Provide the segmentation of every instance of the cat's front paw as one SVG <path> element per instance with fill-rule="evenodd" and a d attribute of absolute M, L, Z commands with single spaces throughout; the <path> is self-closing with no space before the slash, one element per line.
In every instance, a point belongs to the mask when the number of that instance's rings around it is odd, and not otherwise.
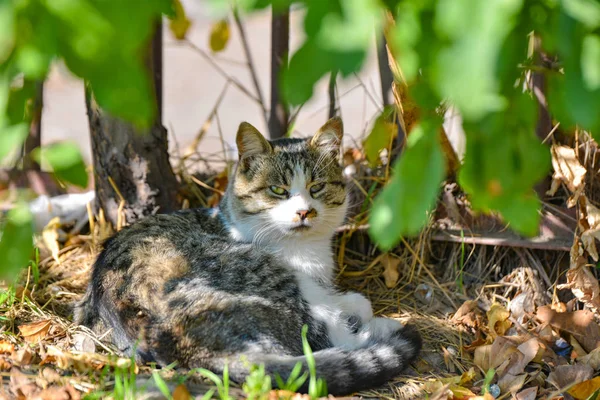
<path fill-rule="evenodd" d="M 377 318 L 373 318 L 358 331 L 357 335 L 363 343 L 386 341 L 397 332 L 403 329 L 404 325 L 398 321 L 387 318 L 375 317 Z"/>
<path fill-rule="evenodd" d="M 341 300 L 340 305 L 345 315 L 356 316 L 360 320 L 361 324 L 365 324 L 369 322 L 373 317 L 373 313 L 371 303 L 366 297 L 361 294 L 355 292 L 351 292 L 341 295 Z"/>

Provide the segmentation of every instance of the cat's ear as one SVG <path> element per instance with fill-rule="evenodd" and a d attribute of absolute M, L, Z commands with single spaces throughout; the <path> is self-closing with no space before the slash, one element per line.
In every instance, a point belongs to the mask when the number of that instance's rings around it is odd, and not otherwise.
<path fill-rule="evenodd" d="M 273 150 L 271 145 L 255 127 L 246 122 L 242 122 L 238 129 L 236 140 L 240 160 L 247 159 L 262 154 L 270 154 Z"/>
<path fill-rule="evenodd" d="M 343 132 L 343 124 L 341 118 L 335 117 L 328 120 L 310 140 L 310 145 L 314 147 L 335 152 L 339 151 L 342 142 Z"/>

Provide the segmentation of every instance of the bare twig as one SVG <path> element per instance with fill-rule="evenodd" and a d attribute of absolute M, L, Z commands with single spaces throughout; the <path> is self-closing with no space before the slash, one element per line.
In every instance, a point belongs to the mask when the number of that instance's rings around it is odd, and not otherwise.
<path fill-rule="evenodd" d="M 231 83 L 250 98 L 254 101 L 260 105 L 261 103 L 260 99 L 254 95 L 243 85 L 235 78 L 226 73 L 205 51 L 193 43 L 186 39 L 184 43 L 203 57 L 221 76 Z"/>
<path fill-rule="evenodd" d="M 244 26 L 239 16 L 239 11 L 235 8 L 233 8 L 233 13 L 235 22 L 240 34 L 240 37 L 244 53 L 246 58 L 247 64 L 255 89 L 263 113 L 263 117 L 266 125 L 268 124 L 267 113 L 264 97 L 261 90 L 260 85 L 256 71 Z"/>

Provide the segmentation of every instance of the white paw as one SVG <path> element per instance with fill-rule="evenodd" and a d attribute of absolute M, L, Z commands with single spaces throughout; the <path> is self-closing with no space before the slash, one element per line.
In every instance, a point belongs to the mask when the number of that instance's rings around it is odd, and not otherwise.
<path fill-rule="evenodd" d="M 357 316 L 360 320 L 361 324 L 365 324 L 372 320 L 373 315 L 372 307 L 370 301 L 366 297 L 361 294 L 353 292 L 349 292 L 340 296 L 340 306 L 344 314 L 352 316 Z"/>
<path fill-rule="evenodd" d="M 359 330 L 358 335 L 364 340 L 378 340 L 385 339 L 391 337 L 394 333 L 403 328 L 403 324 L 398 321 L 391 319 L 378 317 L 372 319 L 364 326 Z"/>

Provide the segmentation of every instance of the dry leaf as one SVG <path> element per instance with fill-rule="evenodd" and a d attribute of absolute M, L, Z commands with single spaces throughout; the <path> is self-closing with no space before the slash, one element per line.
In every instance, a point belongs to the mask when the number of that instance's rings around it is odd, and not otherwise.
<path fill-rule="evenodd" d="M 579 364 L 577 365 L 561 365 L 556 367 L 548 376 L 547 381 L 558 389 L 562 389 L 575 383 L 579 383 L 591 379 L 593 375 L 593 369 L 587 365 Z"/>
<path fill-rule="evenodd" d="M 538 389 L 537 385 L 536 387 L 531 387 L 523 390 L 515 395 L 515 399 L 518 400 L 535 400 L 537 396 Z"/>
<path fill-rule="evenodd" d="M 567 280 L 567 284 L 557 286 L 560 289 L 570 288 L 574 296 L 580 301 L 595 310 L 600 310 L 600 286 L 597 279 L 586 265 L 578 265 L 577 267 L 569 269 L 566 274 Z"/>
<path fill-rule="evenodd" d="M 393 288 L 396 284 L 399 278 L 398 266 L 401 260 L 389 254 L 388 252 L 381 257 L 381 263 L 384 268 L 383 276 L 385 280 L 386 287 Z"/>
<path fill-rule="evenodd" d="M 518 322 L 523 323 L 527 314 L 532 314 L 535 310 L 534 297 L 533 293 L 529 291 L 526 291 L 519 294 L 513 298 L 510 302 L 509 306 L 509 310 L 511 314 Z"/>
<path fill-rule="evenodd" d="M 14 344 L 4 340 L 0 340 L 0 354 L 11 354 L 14 350 L 15 349 Z"/>
<path fill-rule="evenodd" d="M 499 379 L 498 384 L 500 388 L 502 393 L 509 393 L 509 392 L 514 394 L 518 392 L 524 385 L 528 374 L 513 375 L 509 373 Z"/>
<path fill-rule="evenodd" d="M 81 398 L 81 396 L 78 391 L 74 389 L 71 385 L 67 385 L 63 386 L 53 386 L 45 389 L 36 396 L 36 399 L 45 400 L 77 400 Z"/>
<path fill-rule="evenodd" d="M 175 15 L 175 17 L 170 20 L 169 26 L 171 31 L 177 40 L 181 40 L 185 39 L 188 30 L 191 25 L 191 21 L 188 19 L 180 0 L 173 0 L 173 4 Z"/>
<path fill-rule="evenodd" d="M 580 357 L 577 358 L 577 361 L 581 363 L 586 364 L 590 366 L 595 370 L 599 370 L 600 368 L 600 347 L 598 347 L 588 354 L 584 356 Z"/>
<path fill-rule="evenodd" d="M 595 378 L 588 380 L 582 382 L 577 384 L 568 390 L 567 392 L 577 400 L 585 400 L 589 398 L 593 394 L 600 389 L 600 377 L 595 377 Z"/>
<path fill-rule="evenodd" d="M 58 230 L 60 226 L 60 217 L 53 217 L 43 229 L 42 234 L 42 239 L 44 244 L 51 252 L 53 258 L 57 264 L 61 264 L 58 256 L 60 248 L 58 240 L 59 236 Z"/>
<path fill-rule="evenodd" d="M 27 343 L 37 343 L 42 340 L 46 337 L 51 326 L 51 320 L 43 320 L 36 322 L 18 326 L 18 328 Z"/>
<path fill-rule="evenodd" d="M 541 322 L 550 324 L 554 327 L 569 333 L 573 335 L 586 351 L 591 351 L 600 345 L 600 326 L 595 322 L 593 313 L 588 310 L 580 310 L 572 312 L 558 313 L 554 311 L 548 306 L 540 306 L 537 311 L 537 317 Z"/>
<path fill-rule="evenodd" d="M 492 368 L 496 368 L 504 363 L 508 364 L 511 354 L 518 352 L 516 345 L 505 337 L 497 337 L 493 343 L 494 344 L 479 347 L 475 349 L 474 358 L 474 364 L 481 368 L 482 370 L 486 371 Z"/>
<path fill-rule="evenodd" d="M 7 361 L 7 359 L 3 356 L 4 357 L 0 357 L 0 371 L 8 371 L 12 368 L 12 364 L 11 363 Z"/>
<path fill-rule="evenodd" d="M 172 395 L 172 399 L 175 400 L 188 400 L 192 397 L 186 386 L 184 384 L 180 384 L 174 388 Z"/>
<path fill-rule="evenodd" d="M 552 159 L 552 163 L 554 171 L 552 184 L 550 189 L 546 194 L 552 197 L 563 182 L 572 193 L 567 203 L 569 208 L 574 206 L 578 198 L 583 191 L 585 184 L 584 178 L 587 170 L 582 166 L 578 159 L 574 149 L 566 146 L 557 145 L 553 145 L 551 149 Z"/>
<path fill-rule="evenodd" d="M 19 366 L 26 366 L 31 364 L 34 358 L 35 354 L 27 347 L 23 347 L 23 348 L 15 352 L 11 355 L 11 359 L 13 363 Z"/>
<path fill-rule="evenodd" d="M 572 347 L 571 358 L 575 358 L 575 359 L 586 356 L 588 353 L 583 349 L 579 343 L 575 338 L 573 335 L 569 335 L 569 343 Z"/>
<path fill-rule="evenodd" d="M 228 21 L 225 19 L 219 21 L 212 25 L 210 35 L 210 41 L 209 39 L 210 49 L 214 52 L 219 52 L 225 49 L 229 40 L 230 35 L 230 31 Z"/>
<path fill-rule="evenodd" d="M 96 345 L 94 341 L 90 337 L 90 336 L 82 333 L 78 333 L 72 336 L 72 348 L 76 351 L 90 353 L 94 353 L 96 349 Z"/>
<path fill-rule="evenodd" d="M 590 203 L 588 199 L 584 196 L 581 196 L 579 203 L 581 212 L 579 217 L 578 224 L 581 234 L 580 239 L 585 249 L 595 261 L 598 261 L 598 254 L 596 246 L 596 239 L 600 239 L 600 210 Z"/>
<path fill-rule="evenodd" d="M 473 300 L 466 300 L 461 306 L 450 320 L 455 323 L 461 324 L 474 330 L 478 329 L 482 324 L 483 320 L 483 316 L 481 312 L 478 307 L 477 302 Z"/>
<path fill-rule="evenodd" d="M 32 382 L 27 375 L 23 374 L 17 367 L 12 367 L 10 375 L 10 389 L 14 395 L 18 398 L 31 398 L 39 388 Z"/>
<path fill-rule="evenodd" d="M 526 366 L 540 355 L 540 353 L 544 350 L 541 346 L 537 338 L 531 338 L 517 347 L 518 350 L 524 355 L 522 368 L 519 373 L 523 371 Z"/>
<path fill-rule="evenodd" d="M 508 319 L 510 315 L 509 311 L 501 305 L 497 303 L 493 303 L 490 309 L 487 313 L 489 331 L 492 338 L 503 335 L 509 329 L 512 324 Z"/>

